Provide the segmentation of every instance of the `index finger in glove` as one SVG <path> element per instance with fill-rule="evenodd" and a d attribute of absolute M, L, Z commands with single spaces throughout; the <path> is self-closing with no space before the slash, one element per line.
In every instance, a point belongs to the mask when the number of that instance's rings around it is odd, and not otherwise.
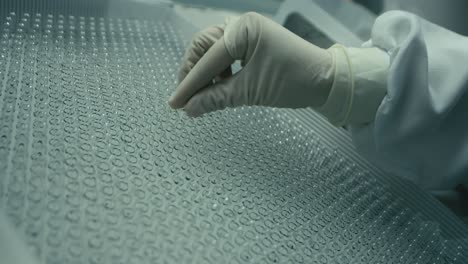
<path fill-rule="evenodd" d="M 222 26 L 213 26 L 197 33 L 193 38 L 189 47 L 185 52 L 179 72 L 178 77 L 179 84 L 186 76 L 194 66 L 213 44 L 219 39 L 223 36 L 224 31 Z"/>
<path fill-rule="evenodd" d="M 173 109 L 182 108 L 192 96 L 208 84 L 217 76 L 227 69 L 234 61 L 226 49 L 224 41 L 224 38 L 221 38 L 205 53 L 179 85 L 174 93 L 169 100 L 169 104 Z"/>

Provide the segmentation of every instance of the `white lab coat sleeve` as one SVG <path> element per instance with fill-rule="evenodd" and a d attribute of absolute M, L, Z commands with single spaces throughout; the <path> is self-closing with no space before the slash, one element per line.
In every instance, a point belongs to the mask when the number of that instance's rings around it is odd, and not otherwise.
<path fill-rule="evenodd" d="M 354 144 L 363 155 L 391 173 L 411 180 L 424 188 L 432 190 L 446 190 L 455 188 L 459 184 L 466 184 L 468 175 L 468 38 L 457 34 L 427 21 L 415 15 L 400 11 L 390 11 L 378 17 L 373 27 L 370 41 L 366 44 L 381 49 L 389 54 L 390 63 L 387 79 L 387 92 L 377 110 L 374 121 L 367 124 L 350 126 Z"/>

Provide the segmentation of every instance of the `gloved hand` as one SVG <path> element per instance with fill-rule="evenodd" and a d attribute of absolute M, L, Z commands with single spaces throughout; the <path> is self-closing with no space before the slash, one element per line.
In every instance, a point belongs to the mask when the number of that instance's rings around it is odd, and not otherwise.
<path fill-rule="evenodd" d="M 329 118 L 332 123 L 339 125 L 348 120 L 351 110 L 353 85 L 349 63 L 345 47 L 335 46 L 327 50 L 318 47 L 302 39 L 278 24 L 256 13 L 247 13 L 239 18 L 227 22 L 225 26 L 217 26 L 206 29 L 195 36 L 184 58 L 179 75 L 179 85 L 169 100 L 170 106 L 175 109 L 183 108 L 189 116 L 197 117 L 205 113 L 226 108 L 247 105 L 256 105 L 289 108 L 313 107 Z M 230 66 L 236 60 L 240 60 L 243 67 L 237 74 L 231 75 Z"/>
<path fill-rule="evenodd" d="M 183 107 L 189 116 L 196 116 L 219 109 L 244 105 L 256 105 L 293 108 L 322 105 L 325 101 L 330 90 L 333 79 L 332 57 L 330 53 L 305 41 L 276 23 L 256 13 L 248 13 L 233 21 L 229 22 L 224 30 L 219 26 L 210 28 L 198 34 L 194 39 L 191 46 L 188 50 L 179 75 L 180 84 L 169 102 L 172 107 L 177 108 Z M 212 80 L 230 66 L 235 60 L 240 60 L 244 66 L 242 70 L 236 74 L 211 85 Z"/>

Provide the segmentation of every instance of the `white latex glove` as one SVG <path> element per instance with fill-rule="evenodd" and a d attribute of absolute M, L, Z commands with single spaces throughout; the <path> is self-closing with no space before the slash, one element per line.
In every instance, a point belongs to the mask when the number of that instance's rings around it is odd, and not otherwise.
<path fill-rule="evenodd" d="M 170 105 L 175 108 L 184 108 L 188 115 L 197 116 L 207 112 L 225 108 L 246 105 L 257 105 L 294 108 L 312 106 L 318 106 L 324 103 L 330 90 L 333 79 L 332 57 L 330 53 L 307 42 L 276 23 L 256 13 L 248 13 L 233 21 L 229 22 L 224 30 L 220 27 L 213 27 L 201 32 L 194 38 L 183 63 L 179 77 L 180 84 L 175 94 L 170 100 Z M 243 69 L 236 74 L 210 86 L 213 79 L 227 69 L 237 59 L 242 61 Z"/>
<path fill-rule="evenodd" d="M 195 36 L 183 60 L 179 76 L 179 85 L 169 100 L 170 106 L 175 109 L 183 108 L 189 116 L 197 117 L 205 113 L 226 108 L 247 105 L 256 105 L 289 108 L 313 107 L 323 114 L 335 125 L 345 125 L 351 118 L 354 87 L 351 68 L 346 50 L 343 46 L 335 46 L 327 50 L 318 47 L 306 41 L 274 22 L 256 13 L 247 13 L 239 18 L 229 21 L 225 27 L 217 26 L 206 29 Z M 241 60 L 243 67 L 238 73 L 231 75 L 230 66 L 236 60 Z M 374 105 L 372 118 L 380 101 Z"/>

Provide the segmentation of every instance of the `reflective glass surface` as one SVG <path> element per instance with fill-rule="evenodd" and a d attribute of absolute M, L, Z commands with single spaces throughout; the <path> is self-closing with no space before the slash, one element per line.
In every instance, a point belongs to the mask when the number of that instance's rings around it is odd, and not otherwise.
<path fill-rule="evenodd" d="M 5 19 L 0 44 L 0 206 L 27 239 L 27 243 L 41 263 L 374 263 L 465 263 L 466 244 L 444 238 L 436 222 L 426 221 L 417 211 L 408 209 L 402 198 L 394 194 L 369 171 L 358 166 L 340 151 L 324 144 L 324 139 L 295 119 L 285 118 L 287 111 L 255 107 L 216 112 L 197 119 L 190 119 L 181 112 L 170 110 L 165 102 L 175 87 L 178 65 L 188 36 L 170 21 L 162 19 L 126 19 L 19 13 L 10 13 Z"/>

